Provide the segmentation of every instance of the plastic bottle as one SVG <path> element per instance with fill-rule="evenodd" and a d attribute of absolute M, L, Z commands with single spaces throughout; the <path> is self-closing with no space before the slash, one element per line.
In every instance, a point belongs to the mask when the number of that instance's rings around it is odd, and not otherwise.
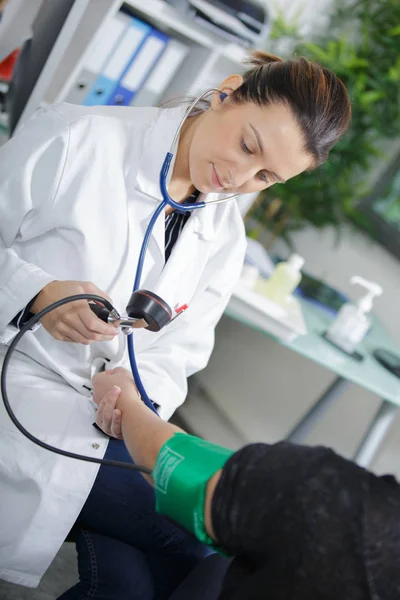
<path fill-rule="evenodd" d="M 356 304 L 350 303 L 346 303 L 340 310 L 336 319 L 326 333 L 326 338 L 348 353 L 353 353 L 358 344 L 363 340 L 371 325 L 371 320 L 367 315 L 371 310 L 373 303 L 373 298 L 381 295 L 383 291 L 381 287 L 377 284 L 366 280 L 358 276 L 354 276 L 350 280 L 352 284 L 359 284 L 368 290 L 367 294 L 360 299 Z"/>
<path fill-rule="evenodd" d="M 278 304 L 284 304 L 288 298 L 297 287 L 301 280 L 301 269 L 304 264 L 304 260 L 301 256 L 294 254 L 290 256 L 287 262 L 282 262 L 277 265 L 271 277 L 266 281 L 262 283 L 262 287 L 256 285 L 256 290 Z"/>

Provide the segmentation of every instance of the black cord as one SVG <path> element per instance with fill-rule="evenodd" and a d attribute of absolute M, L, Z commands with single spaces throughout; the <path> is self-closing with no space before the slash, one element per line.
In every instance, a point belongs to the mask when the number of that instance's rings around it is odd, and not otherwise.
<path fill-rule="evenodd" d="M 54 453 L 64 456 L 98 464 L 126 468 L 148 474 L 152 474 L 152 470 L 144 466 L 117 461 L 96 458 L 70 452 L 55 447 L 42 441 L 34 436 L 20 423 L 12 409 L 8 397 L 6 383 L 7 371 L 12 354 L 19 342 L 26 333 L 47 314 L 52 311 L 67 303 L 80 300 L 87 300 L 102 304 L 110 311 L 114 310 L 113 305 L 107 300 L 98 295 L 80 294 L 79 295 L 71 296 L 64 298 L 50 305 L 32 317 L 21 329 L 12 341 L 6 353 L 3 364 L 1 374 L 1 392 L 5 408 L 11 420 L 21 433 L 31 441 L 41 447 Z"/>

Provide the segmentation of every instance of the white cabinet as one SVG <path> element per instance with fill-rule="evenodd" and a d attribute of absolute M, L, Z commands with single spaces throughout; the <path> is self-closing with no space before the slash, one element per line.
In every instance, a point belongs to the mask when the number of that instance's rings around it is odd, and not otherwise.
<path fill-rule="evenodd" d="M 216 34 L 183 17 L 171 6 L 162 0 L 129 0 L 124 4 L 133 14 L 182 42 L 190 48 L 184 62 L 171 82 L 158 100 L 162 102 L 177 97 L 194 96 L 205 89 L 215 86 L 229 74 L 243 71 L 241 63 L 247 55 L 246 49 L 238 45 L 230 43 Z M 76 26 L 74 34 L 70 40 L 67 49 L 58 58 L 58 68 L 42 92 L 41 99 L 48 104 L 65 100 L 80 74 L 84 61 L 96 43 L 96 36 L 101 36 L 101 30 L 106 20 L 118 11 L 122 4 L 120 0 L 76 0 L 83 5 L 86 5 Z"/>

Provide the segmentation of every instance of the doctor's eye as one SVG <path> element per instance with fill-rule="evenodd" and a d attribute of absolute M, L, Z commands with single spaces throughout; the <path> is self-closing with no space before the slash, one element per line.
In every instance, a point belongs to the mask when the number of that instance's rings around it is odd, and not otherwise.
<path fill-rule="evenodd" d="M 241 147 L 243 151 L 247 154 L 248 154 L 252 155 L 253 153 L 248 147 L 245 142 L 243 138 L 242 137 L 241 143 Z"/>
<path fill-rule="evenodd" d="M 258 174 L 258 178 L 265 183 L 268 184 L 270 181 L 268 175 L 264 172 L 266 171 L 260 171 Z"/>

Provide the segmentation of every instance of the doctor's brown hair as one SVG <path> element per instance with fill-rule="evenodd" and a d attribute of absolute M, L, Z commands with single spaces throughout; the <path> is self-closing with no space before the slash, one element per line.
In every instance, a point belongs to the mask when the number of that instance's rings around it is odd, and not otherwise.
<path fill-rule="evenodd" d="M 305 151 L 313 157 L 315 167 L 326 160 L 331 149 L 347 129 L 351 118 L 351 102 L 345 86 L 334 73 L 318 64 L 303 57 L 285 60 L 271 54 L 255 51 L 247 62 L 251 67 L 244 75 L 244 82 L 230 96 L 231 101 L 238 103 L 252 102 L 262 107 L 283 102 L 289 106 L 302 131 Z"/>

